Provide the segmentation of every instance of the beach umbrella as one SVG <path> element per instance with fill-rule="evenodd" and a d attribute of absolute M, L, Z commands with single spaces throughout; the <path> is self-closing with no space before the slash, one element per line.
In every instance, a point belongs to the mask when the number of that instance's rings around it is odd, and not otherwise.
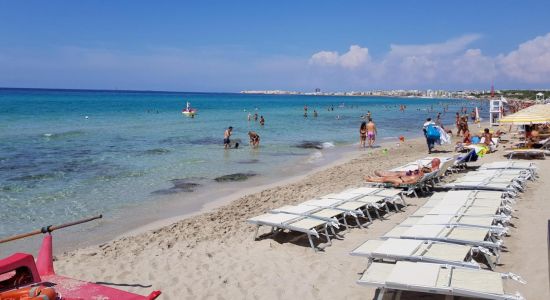
<path fill-rule="evenodd" d="M 475 123 L 479 124 L 478 125 L 478 128 L 481 127 L 480 121 L 481 121 L 480 115 L 479 114 L 479 110 L 477 106 L 475 108 Z"/>
<path fill-rule="evenodd" d="M 509 124 L 522 125 L 537 124 L 541 124 L 550 123 L 550 105 L 545 105 L 540 104 L 538 105 L 534 105 L 521 110 L 513 114 L 503 117 L 500 121 L 500 123 Z"/>

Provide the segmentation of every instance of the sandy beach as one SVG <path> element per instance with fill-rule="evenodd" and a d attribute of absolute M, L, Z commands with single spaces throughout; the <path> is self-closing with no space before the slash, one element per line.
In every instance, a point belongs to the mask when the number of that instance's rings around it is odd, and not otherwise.
<path fill-rule="evenodd" d="M 366 229 L 353 229 L 340 240 L 333 240 L 332 246 L 319 245 L 324 251 L 313 252 L 303 235 L 282 234 L 253 241 L 254 227 L 246 223 L 246 219 L 286 204 L 293 204 L 318 196 L 363 185 L 363 176 L 377 169 L 387 169 L 427 156 L 426 146 L 422 138 L 389 148 L 387 155 L 380 148 L 369 150 L 348 161 L 286 183 L 244 196 L 204 213 L 186 218 L 165 226 L 150 230 L 140 230 L 104 244 L 72 251 L 58 256 L 56 263 L 57 272 L 90 281 L 102 283 L 142 294 L 158 289 L 163 291 L 162 299 L 282 299 L 291 298 L 314 299 L 373 299 L 376 290 L 360 286 L 355 283 L 366 266 L 366 259 L 350 256 L 349 252 L 365 240 L 379 237 L 404 219 L 426 201 L 427 197 L 407 198 L 408 205 L 401 212 L 388 214 L 384 220 L 376 220 Z M 526 193 L 521 195 L 516 205 L 511 233 L 504 240 L 505 250 L 497 271 L 518 273 L 529 283 L 525 285 L 513 284 L 511 288 L 516 289 L 529 299 L 542 299 L 548 296 L 548 271 L 546 241 L 546 221 L 550 216 L 550 206 L 544 196 L 544 186 L 550 179 L 548 160 L 538 160 L 540 179 L 529 185 Z M 471 165 L 504 159 L 500 150 Z M 447 146 L 437 148 L 446 151 L 452 150 Z"/>

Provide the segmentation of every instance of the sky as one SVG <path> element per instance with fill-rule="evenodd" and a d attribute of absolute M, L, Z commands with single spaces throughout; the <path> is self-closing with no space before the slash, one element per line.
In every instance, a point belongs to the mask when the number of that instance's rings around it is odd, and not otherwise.
<path fill-rule="evenodd" d="M 243 90 L 286 90 L 311 91 L 316 88 L 326 91 L 356 91 L 378 89 L 489 89 L 493 82 L 496 89 L 550 89 L 550 0 L 530 1 L 491 0 L 479 1 L 298 1 L 129 1 L 16 1 L 0 0 L 0 87 L 155 90 L 175 91 L 236 92 Z"/>

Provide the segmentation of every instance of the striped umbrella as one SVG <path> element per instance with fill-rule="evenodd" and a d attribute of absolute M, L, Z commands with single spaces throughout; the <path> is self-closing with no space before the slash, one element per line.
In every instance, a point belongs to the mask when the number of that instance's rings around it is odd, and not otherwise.
<path fill-rule="evenodd" d="M 540 105 L 534 105 L 519 111 L 513 114 L 504 117 L 500 119 L 500 123 L 520 125 L 539 124 L 550 123 L 550 105 L 538 104 Z"/>

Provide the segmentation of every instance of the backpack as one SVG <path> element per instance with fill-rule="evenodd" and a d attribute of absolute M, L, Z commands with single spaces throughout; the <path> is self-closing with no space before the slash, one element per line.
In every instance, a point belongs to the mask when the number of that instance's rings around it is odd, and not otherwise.
<path fill-rule="evenodd" d="M 440 134 L 438 129 L 437 129 L 435 125 L 428 125 L 426 129 L 426 134 L 427 138 L 431 139 L 436 140 L 440 138 Z"/>

